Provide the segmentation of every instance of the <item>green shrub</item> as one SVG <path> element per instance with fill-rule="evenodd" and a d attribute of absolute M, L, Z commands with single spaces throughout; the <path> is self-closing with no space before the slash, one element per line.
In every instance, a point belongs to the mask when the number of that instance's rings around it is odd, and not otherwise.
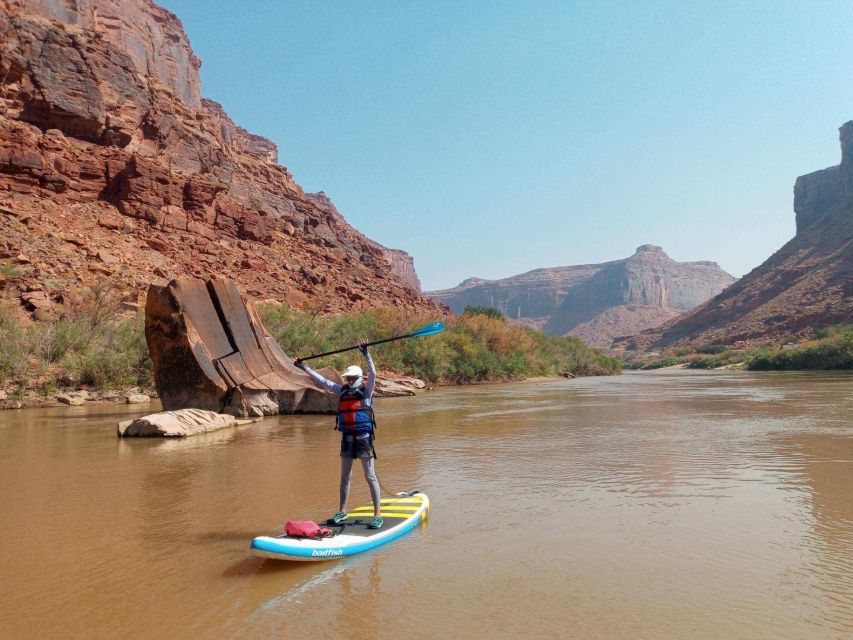
<path fill-rule="evenodd" d="M 61 364 L 70 378 L 79 384 L 100 388 L 122 386 L 153 386 L 151 361 L 144 335 L 144 317 L 141 313 L 131 319 L 109 322 L 91 334 L 84 348 L 76 349 L 67 353 Z"/>
<path fill-rule="evenodd" d="M 15 315 L 15 311 L 11 304 L 3 302 L 0 306 L 0 385 L 19 379 L 24 373 L 28 366 L 28 358 L 29 354 L 27 333 Z"/>
<path fill-rule="evenodd" d="M 639 368 L 643 370 L 651 370 L 682 364 L 687 362 L 686 358 L 680 357 L 665 357 L 662 358 L 643 363 Z"/>
<path fill-rule="evenodd" d="M 498 308 L 483 306 L 466 306 L 463 311 L 463 315 L 482 315 L 491 318 L 505 320 L 506 319 L 502 312 Z"/>
<path fill-rule="evenodd" d="M 0 265 L 0 275 L 1 275 L 7 278 L 15 278 L 24 274 L 25 270 L 22 266 L 8 261 L 3 261 Z"/>
<path fill-rule="evenodd" d="M 850 324 L 846 326 L 826 332 L 824 338 L 818 341 L 798 348 L 781 350 L 763 349 L 747 360 L 747 368 L 754 370 L 798 370 L 821 369 L 853 369 L 853 331 Z"/>
<path fill-rule="evenodd" d="M 822 339 L 831 338 L 846 335 L 853 335 L 853 324 L 846 324 L 844 325 L 832 325 L 820 329 L 815 332 L 815 339 L 821 340 Z"/>
<path fill-rule="evenodd" d="M 710 355 L 719 354 L 727 350 L 728 348 L 726 345 L 714 344 L 700 346 L 696 350 L 697 353 L 706 354 Z"/>
<path fill-rule="evenodd" d="M 14 305 L 7 303 L 0 305 L 0 359 L 0 383 L 11 383 L 23 388 L 33 380 L 48 374 L 52 377 L 38 385 L 45 391 L 54 388 L 59 380 L 65 380 L 98 388 L 120 386 L 149 386 L 153 383 L 151 365 L 144 334 L 144 316 L 140 313 L 130 319 L 107 318 L 105 311 L 97 305 L 87 304 L 60 317 L 34 321 L 25 325 L 16 317 Z"/>
<path fill-rule="evenodd" d="M 730 349 L 727 349 L 717 354 L 705 357 L 692 357 L 687 367 L 693 369 L 714 369 L 743 362 L 748 357 L 743 351 Z"/>
<path fill-rule="evenodd" d="M 578 375 L 604 375 L 619 372 L 622 362 L 602 355 L 575 337 L 549 337 L 537 331 L 512 325 L 497 310 L 468 312 L 446 320 L 447 330 L 431 337 L 391 342 L 376 348 L 381 369 L 412 375 L 434 382 L 460 383 L 517 379 L 533 375 L 555 375 L 568 372 Z M 258 311 L 266 327 L 288 353 L 302 356 L 331 350 L 356 343 L 360 337 L 368 341 L 407 333 L 436 319 L 395 309 L 376 309 L 349 315 L 321 316 L 280 306 L 260 305 Z M 350 352 L 317 360 L 316 367 L 328 365 L 341 369 L 361 357 Z"/>

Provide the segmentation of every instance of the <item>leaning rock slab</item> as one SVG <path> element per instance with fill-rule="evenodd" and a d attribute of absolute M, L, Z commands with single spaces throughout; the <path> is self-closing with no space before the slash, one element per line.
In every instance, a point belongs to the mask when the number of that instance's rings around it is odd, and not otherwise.
<path fill-rule="evenodd" d="M 164 287 L 152 285 L 147 294 L 145 334 L 151 356 L 156 387 L 165 410 L 195 408 L 241 416 L 254 416 L 301 412 L 334 412 L 337 408 L 337 397 L 328 393 L 292 364 L 291 359 L 265 328 L 252 305 L 244 303 L 233 281 L 217 278 L 206 281 L 180 277 Z"/>
<path fill-rule="evenodd" d="M 118 437 L 184 437 L 250 423 L 250 420 L 239 420 L 233 416 L 199 409 L 182 409 L 174 411 L 166 411 L 119 423 L 117 433 Z"/>

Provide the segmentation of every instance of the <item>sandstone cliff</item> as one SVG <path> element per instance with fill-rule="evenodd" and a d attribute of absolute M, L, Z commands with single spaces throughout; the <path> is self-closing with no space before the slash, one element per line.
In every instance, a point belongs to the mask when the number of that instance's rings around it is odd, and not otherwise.
<path fill-rule="evenodd" d="M 719 268 L 716 263 L 706 261 L 679 263 L 670 259 L 662 249 L 653 245 L 643 245 L 629 258 L 608 263 L 540 269 L 501 280 L 492 281 L 470 278 L 455 288 L 427 293 L 451 307 L 458 314 L 468 305 L 496 307 L 511 319 L 541 328 L 550 335 L 577 335 L 594 346 L 608 347 L 613 338 L 658 325 L 714 296 L 733 282 L 734 278 Z"/>
<path fill-rule="evenodd" d="M 306 194 L 279 161 L 275 144 L 236 125 L 217 103 L 200 97 L 199 64 L 177 17 L 148 0 L 0 0 L 0 261 L 8 275 L 3 285 L 29 308 L 47 311 L 68 299 L 77 287 L 108 278 L 131 291 L 142 292 L 149 283 L 163 284 L 175 277 L 220 275 L 233 279 L 254 298 L 271 298 L 331 311 L 381 305 L 441 308 L 435 302 L 421 297 L 411 259 L 403 252 L 387 249 L 351 228 L 324 194 Z"/>
<path fill-rule="evenodd" d="M 667 326 L 621 341 L 619 347 L 631 349 L 718 344 L 745 346 L 757 344 L 777 344 L 791 336 L 808 336 L 817 329 L 827 325 L 853 322 L 853 120 L 840 128 L 842 155 L 840 165 L 799 177 L 794 186 L 794 208 L 796 215 L 796 235 L 766 261 L 719 295 Z"/>

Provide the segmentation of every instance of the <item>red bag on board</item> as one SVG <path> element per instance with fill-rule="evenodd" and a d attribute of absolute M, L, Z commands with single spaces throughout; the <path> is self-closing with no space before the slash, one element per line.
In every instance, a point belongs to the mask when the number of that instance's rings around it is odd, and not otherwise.
<path fill-rule="evenodd" d="M 321 527 L 316 523 L 312 521 L 287 521 L 285 525 L 285 532 L 288 536 L 313 538 L 317 539 L 332 536 L 332 530 L 325 527 Z"/>

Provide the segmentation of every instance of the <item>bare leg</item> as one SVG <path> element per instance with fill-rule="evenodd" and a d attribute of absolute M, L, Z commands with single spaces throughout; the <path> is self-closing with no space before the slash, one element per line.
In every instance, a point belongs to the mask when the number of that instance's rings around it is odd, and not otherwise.
<path fill-rule="evenodd" d="M 375 471 L 375 458 L 362 458 L 361 460 L 365 477 L 369 486 L 372 500 L 374 507 L 374 516 L 381 516 L 381 508 L 380 504 L 381 498 L 381 493 L 379 483 Z"/>
<path fill-rule="evenodd" d="M 345 456 L 341 458 L 340 498 L 340 506 L 339 511 L 346 513 L 347 511 L 347 506 L 353 460 L 353 459 Z"/>

